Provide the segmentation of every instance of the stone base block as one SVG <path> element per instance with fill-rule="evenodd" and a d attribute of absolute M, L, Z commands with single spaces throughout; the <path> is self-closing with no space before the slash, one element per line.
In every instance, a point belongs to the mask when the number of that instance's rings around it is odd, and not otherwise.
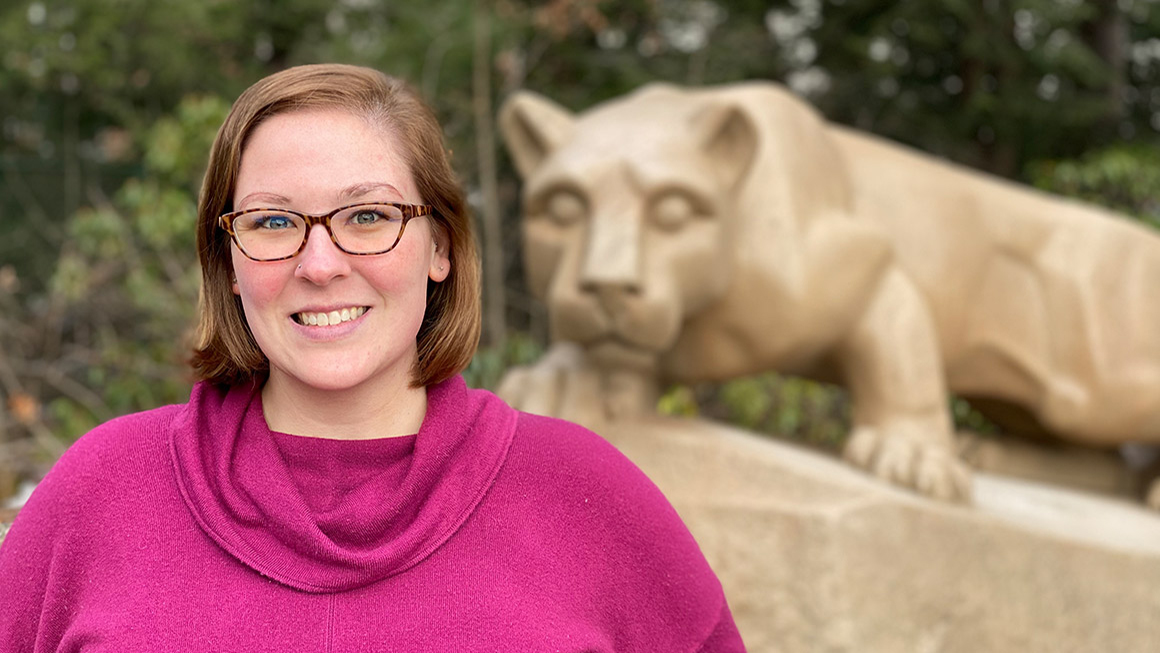
<path fill-rule="evenodd" d="M 603 434 L 629 456 L 660 486 L 687 522 L 722 581 L 750 652 L 903 653 L 1160 652 L 1160 517 L 1134 503 L 980 473 L 975 478 L 973 507 L 938 503 L 889 486 L 824 455 L 708 422 L 654 418 L 610 426 Z"/>

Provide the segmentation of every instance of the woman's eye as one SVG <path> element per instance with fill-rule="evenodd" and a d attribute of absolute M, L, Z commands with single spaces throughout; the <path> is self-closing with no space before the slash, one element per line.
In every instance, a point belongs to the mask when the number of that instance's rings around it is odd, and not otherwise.
<path fill-rule="evenodd" d="M 274 215 L 257 218 L 254 222 L 255 229 L 274 230 L 290 229 L 294 227 L 294 222 L 290 217 L 283 215 Z"/>
<path fill-rule="evenodd" d="M 388 220 L 387 216 L 375 211 L 365 210 L 364 211 L 360 211 L 351 216 L 350 221 L 352 224 L 359 225 L 372 225 L 378 222 Z"/>

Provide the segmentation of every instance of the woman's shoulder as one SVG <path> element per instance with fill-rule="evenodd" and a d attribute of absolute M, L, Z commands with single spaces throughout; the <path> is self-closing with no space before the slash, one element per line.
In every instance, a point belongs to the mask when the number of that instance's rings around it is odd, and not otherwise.
<path fill-rule="evenodd" d="M 79 438 L 65 453 L 57 463 L 57 467 L 63 466 L 86 465 L 93 462 L 114 463 L 118 462 L 131 463 L 142 454 L 158 450 L 164 450 L 169 426 L 185 404 L 176 404 L 116 417 L 94 428 Z"/>
<path fill-rule="evenodd" d="M 587 478 L 601 481 L 634 482 L 647 478 L 627 457 L 600 435 L 581 425 L 556 418 L 520 412 L 517 423 L 515 440 L 513 444 L 516 454 L 527 458 L 529 463 L 541 470 L 559 473 L 575 473 Z"/>
<path fill-rule="evenodd" d="M 607 603 L 600 610 L 605 611 L 611 627 L 649 634 L 658 650 L 682 650 L 690 642 L 706 643 L 719 630 L 724 642 L 739 641 L 720 585 L 690 531 L 657 486 L 629 459 L 603 437 L 582 426 L 557 419 L 520 413 L 501 493 L 496 498 L 508 504 L 509 518 L 500 522 L 518 524 L 522 530 L 537 530 L 534 541 L 552 549 L 554 559 L 577 562 L 567 574 L 579 594 L 618 595 L 621 600 Z M 726 650 L 722 646 L 700 650 Z"/>
<path fill-rule="evenodd" d="M 167 456 L 168 427 L 182 406 L 177 404 L 162 407 L 118 417 L 101 424 L 82 436 L 66 450 L 38 486 L 26 508 L 44 501 L 59 505 L 90 504 L 121 491 L 120 486 L 126 483 L 140 483 L 149 470 L 163 466 Z"/>
<path fill-rule="evenodd" d="M 562 420 L 520 412 L 516 433 L 508 463 L 510 478 L 526 485 L 540 488 L 540 495 L 550 501 L 552 496 L 565 503 L 585 502 L 585 514 L 602 514 L 614 528 L 617 523 L 632 523 L 661 531 L 684 530 L 683 523 L 657 486 L 624 454 L 601 436 L 582 426 Z M 661 533 L 641 533 L 644 538 Z"/>

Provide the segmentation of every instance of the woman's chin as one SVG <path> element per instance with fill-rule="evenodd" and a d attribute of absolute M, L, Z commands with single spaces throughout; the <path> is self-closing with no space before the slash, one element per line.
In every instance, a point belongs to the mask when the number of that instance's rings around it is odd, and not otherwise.
<path fill-rule="evenodd" d="M 357 366 L 332 366 L 311 365 L 301 366 L 297 369 L 285 369 L 273 368 L 268 382 L 291 389 L 297 393 L 337 393 L 364 390 L 379 390 L 384 389 L 397 391 L 408 385 L 410 380 L 410 366 L 402 365 L 385 370 L 364 369 Z"/>

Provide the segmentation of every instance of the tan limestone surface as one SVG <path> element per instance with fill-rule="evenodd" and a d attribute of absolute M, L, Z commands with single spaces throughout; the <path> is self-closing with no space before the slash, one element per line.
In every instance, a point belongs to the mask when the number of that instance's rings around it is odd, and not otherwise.
<path fill-rule="evenodd" d="M 973 508 L 933 501 L 898 490 L 826 456 L 712 423 L 649 418 L 610 425 L 603 434 L 638 464 L 668 496 L 691 529 L 723 583 L 746 644 L 753 652 L 957 653 L 1051 651 L 1058 653 L 1104 651 L 1153 653 L 1160 647 L 1160 517 L 1130 502 L 978 473 L 973 480 Z"/>

